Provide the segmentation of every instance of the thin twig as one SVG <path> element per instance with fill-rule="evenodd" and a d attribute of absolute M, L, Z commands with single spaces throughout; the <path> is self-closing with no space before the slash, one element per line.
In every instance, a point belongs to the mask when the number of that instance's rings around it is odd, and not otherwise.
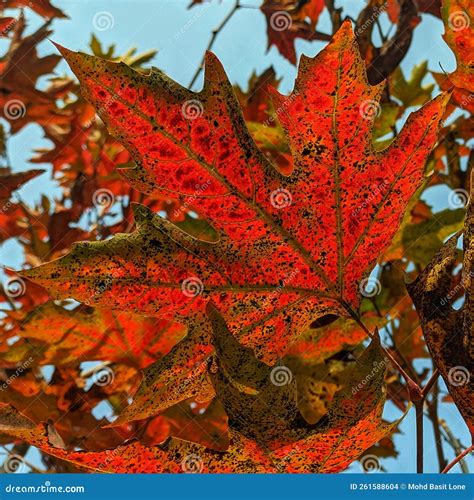
<path fill-rule="evenodd" d="M 417 466 L 417 473 L 423 473 L 424 461 L 424 438 L 423 434 L 424 420 L 424 416 L 423 409 L 426 398 L 429 392 L 439 377 L 439 373 L 438 369 L 435 369 L 431 377 L 421 391 L 421 399 L 414 402 L 416 414 L 416 448 L 417 456 L 416 460 Z"/>
<path fill-rule="evenodd" d="M 432 388 L 438 379 L 438 378 L 440 374 L 438 369 L 436 368 L 433 373 L 432 375 L 422 390 L 423 399 L 425 399 Z"/>
<path fill-rule="evenodd" d="M 411 402 L 419 401 L 422 397 L 422 392 L 420 387 L 407 373 L 399 363 L 389 351 L 382 347 L 382 350 L 387 358 L 388 358 L 405 380 L 410 398 Z M 374 335 L 366 326 L 362 321 L 358 315 L 352 308 L 349 304 L 344 301 L 342 303 L 348 312 L 354 320 L 364 331 L 369 337 L 369 338 L 374 339 Z"/>
<path fill-rule="evenodd" d="M 438 412 L 439 385 L 437 379 L 434 383 L 431 400 L 427 400 L 427 406 L 428 416 L 432 423 L 437 455 L 439 467 L 439 471 L 441 472 L 447 464 L 444 452 Z"/>
<path fill-rule="evenodd" d="M 451 462 L 442 470 L 442 473 L 446 473 L 459 462 L 470 453 L 474 451 L 474 445 L 471 445 L 470 447 L 466 449 L 461 453 Z"/>
<path fill-rule="evenodd" d="M 444 419 L 440 419 L 439 421 L 441 428 L 444 432 L 446 441 L 452 446 L 454 451 L 456 455 L 462 454 L 462 448 L 465 448 L 457 437 L 454 435 Z M 464 473 L 468 473 L 469 470 L 464 460 L 460 460 L 459 462 L 461 469 Z"/>
<path fill-rule="evenodd" d="M 415 381 L 417 385 L 420 385 L 420 381 L 418 375 L 397 345 L 395 341 L 394 336 L 387 326 L 383 326 L 392 344 L 391 348 L 393 349 L 402 362 L 410 377 Z M 384 318 L 384 315 L 379 317 Z"/>
<path fill-rule="evenodd" d="M 215 42 L 217 36 L 220 32 L 230 20 L 238 9 L 241 7 L 240 0 L 236 0 L 234 6 L 227 15 L 222 21 L 219 26 L 212 31 L 211 37 L 208 44 L 200 63 L 193 76 L 189 85 L 190 90 L 191 89 L 199 76 L 203 68 L 205 60 L 205 56 L 206 52 L 211 50 Z"/>

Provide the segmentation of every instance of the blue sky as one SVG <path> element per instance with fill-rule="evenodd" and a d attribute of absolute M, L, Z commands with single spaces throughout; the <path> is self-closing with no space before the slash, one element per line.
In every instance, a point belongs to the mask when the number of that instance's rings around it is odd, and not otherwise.
<path fill-rule="evenodd" d="M 56 0 L 52 2 L 66 12 L 71 19 L 53 21 L 53 40 L 73 50 L 88 51 L 88 44 L 92 31 L 104 45 L 115 44 L 119 53 L 136 46 L 140 52 L 154 48 L 159 51 L 152 64 L 162 69 L 181 84 L 188 85 L 202 57 L 211 33 L 234 4 L 234 0 L 215 0 L 210 4 L 187 9 L 189 0 Z M 218 37 L 213 49 L 223 63 L 231 81 L 245 87 L 252 71 L 261 72 L 272 64 L 278 76 L 282 78 L 281 91 L 290 92 L 297 70 L 273 49 L 267 51 L 266 28 L 263 14 L 255 8 L 244 8 L 237 13 Z M 442 22 L 427 14 L 415 31 L 414 41 L 401 66 L 408 74 L 414 65 L 427 59 L 431 70 L 440 71 L 440 64 L 447 73 L 455 68 L 454 56 L 442 39 Z M 415 470 L 415 433 L 414 411 L 411 411 L 401 425 L 401 434 L 396 434 L 395 441 L 401 453 L 397 459 L 383 460 L 384 467 L 390 472 L 407 472 Z M 28 162 L 34 149 L 48 146 L 39 128 L 33 125 L 27 127 L 9 142 L 9 152 L 14 170 L 26 170 L 32 167 Z M 52 195 L 56 190 L 51 180 L 47 164 L 48 173 L 33 181 L 21 191 L 21 197 L 30 202 L 39 201 L 42 191 Z M 469 435 L 453 404 L 441 404 L 440 414 L 464 444 L 469 444 Z M 425 421 L 426 472 L 436 472 L 437 466 L 431 423 Z M 0 261 L 3 265 L 16 266 L 21 264 L 20 248 L 11 241 L 0 248 Z M 448 190 L 444 186 L 429 189 L 426 198 L 438 210 L 448 207 Z M 298 54 L 315 55 L 324 45 L 319 42 L 310 43 L 300 40 L 296 45 Z M 335 3 L 344 7 L 344 12 L 355 17 L 365 2 L 349 0 Z M 318 31 L 330 32 L 328 15 L 324 12 L 318 25 Z M 387 404 L 386 418 L 392 420 L 400 415 Z M 39 25 L 41 19 L 28 13 L 31 19 L 30 30 Z M 48 41 L 41 46 L 45 54 L 54 50 Z M 246 0 L 246 5 L 257 7 L 261 1 Z M 65 73 L 69 68 L 62 62 L 57 73 Z M 445 446 L 447 458 L 453 456 L 450 447 Z M 360 473 L 360 467 L 355 463 L 350 469 Z M 474 460 L 470 458 L 470 467 L 474 471 Z M 199 89 L 199 81 L 193 90 Z"/>

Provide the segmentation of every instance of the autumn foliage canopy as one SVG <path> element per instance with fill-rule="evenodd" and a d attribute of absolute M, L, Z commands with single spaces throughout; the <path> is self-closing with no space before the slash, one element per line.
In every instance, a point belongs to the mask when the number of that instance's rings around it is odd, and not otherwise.
<path fill-rule="evenodd" d="M 7 0 L 0 26 L 8 48 L 0 61 L 2 122 L 0 188 L 0 238 L 5 245 L 14 240 L 22 261 L 14 270 L 4 261 L 0 363 L 0 437 L 8 452 L 3 468 L 39 467 L 28 462 L 28 449 L 38 448 L 44 468 L 52 472 L 342 472 L 359 459 L 364 470 L 398 454 L 392 439 L 410 411 L 432 420 L 440 471 L 464 449 L 437 412 L 440 404 L 455 407 L 474 438 L 474 348 L 473 315 L 474 207 L 470 201 L 473 75 L 473 13 L 463 1 L 425 2 L 370 0 L 354 21 L 328 1 L 267 0 L 253 13 L 266 19 L 268 43 L 298 69 L 293 91 L 283 95 L 273 68 L 251 76 L 246 90 L 232 84 L 211 44 L 203 59 L 203 83 L 190 90 L 149 64 L 156 52 L 117 54 L 93 36 L 88 54 L 58 45 L 40 57 L 37 46 L 47 46 L 51 21 L 59 22 L 66 15 L 47 1 L 27 2 Z M 400 67 L 419 23 L 432 16 L 444 21 L 444 40 L 456 56 L 457 68 L 452 73 L 430 71 L 423 61 L 408 76 Z M 16 170 L 8 151 L 17 135 L 30 126 L 40 127 L 50 147 L 31 152 L 31 169 Z M 31 206 L 16 191 L 41 177 L 52 178 L 57 189 Z M 426 192 L 442 185 L 448 194 L 448 208 L 439 211 L 426 202 Z M 296 56 L 296 39 L 325 43 L 315 57 Z M 382 13 L 394 29 L 377 45 L 373 41 Z M 46 21 L 36 32 L 25 34 L 31 9 Z M 329 14 L 333 33 L 317 31 L 321 13 Z M 398 410 L 398 417 L 388 420 L 383 413 L 387 404 Z M 417 471 L 423 470 L 423 446 L 417 445 Z M 66 76 L 56 69 L 62 57 L 71 68 Z M 190 11 L 211 7 L 194 0 Z M 96 409 L 106 407 L 107 415 L 98 419 Z M 229 17 L 245 8 L 237 2 Z"/>

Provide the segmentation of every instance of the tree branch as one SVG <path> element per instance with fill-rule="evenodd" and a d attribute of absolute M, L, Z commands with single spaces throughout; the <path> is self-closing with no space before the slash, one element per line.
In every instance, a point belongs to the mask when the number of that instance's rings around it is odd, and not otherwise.
<path fill-rule="evenodd" d="M 200 63 L 193 76 L 190 82 L 189 87 L 191 89 L 202 71 L 205 59 L 205 55 L 207 51 L 211 50 L 215 42 L 217 36 L 230 20 L 240 7 L 241 9 L 240 0 L 236 0 L 236 1 L 233 7 L 219 25 L 212 32 L 211 37 L 208 44 Z"/>
<path fill-rule="evenodd" d="M 386 41 L 380 48 L 373 47 L 374 57 L 369 61 L 367 69 L 368 80 L 371 85 L 375 85 L 383 81 L 398 67 L 408 50 L 412 42 L 413 32 L 418 20 L 418 9 L 415 0 L 401 0 L 400 5 L 400 10 L 396 33 L 391 39 Z M 371 39 L 373 28 L 376 23 L 379 16 L 384 10 L 380 7 L 371 3 L 360 13 L 357 21 L 355 31 L 362 55 L 365 56 L 369 48 L 372 44 Z"/>
<path fill-rule="evenodd" d="M 471 445 L 470 447 L 466 449 L 462 452 L 451 462 L 443 469 L 441 473 L 446 473 L 460 461 L 469 454 L 469 453 L 474 452 L 474 445 Z"/>
<path fill-rule="evenodd" d="M 436 380 L 433 387 L 433 392 L 431 400 L 427 400 L 427 404 L 428 416 L 432 423 L 437 454 L 439 468 L 440 473 L 447 464 L 446 457 L 445 459 L 440 425 L 438 414 L 438 408 L 439 386 L 437 380 Z"/>
<path fill-rule="evenodd" d="M 423 473 L 423 438 L 423 420 L 424 416 L 423 414 L 424 398 L 414 403 L 415 404 L 416 418 L 416 454 L 417 473 Z"/>

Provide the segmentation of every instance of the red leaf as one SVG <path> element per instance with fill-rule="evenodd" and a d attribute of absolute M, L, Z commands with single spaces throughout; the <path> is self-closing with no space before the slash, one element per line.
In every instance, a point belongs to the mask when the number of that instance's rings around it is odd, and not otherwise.
<path fill-rule="evenodd" d="M 0 200 L 6 201 L 11 197 L 12 193 L 30 180 L 45 172 L 39 169 L 22 172 L 12 173 L 7 169 L 0 169 Z"/>
<path fill-rule="evenodd" d="M 142 368 L 165 355 L 184 336 L 185 330 L 181 325 L 124 312 L 116 312 L 105 310 L 77 310 L 69 311 L 50 302 L 37 307 L 34 311 L 18 321 L 19 326 L 8 331 L 11 338 L 25 339 L 37 361 L 41 360 L 41 364 L 72 365 L 82 361 L 106 360 L 112 362 L 119 362 Z"/>
<path fill-rule="evenodd" d="M 454 86 L 471 93 L 474 92 L 474 25 L 474 8 L 471 2 L 463 2 L 459 0 L 443 0 L 441 12 L 445 26 L 445 33 L 443 37 L 455 54 L 457 65 L 457 70 L 448 76 Z M 471 105 L 472 98 L 467 96 L 467 102 Z"/>
<path fill-rule="evenodd" d="M 325 6 L 324 0 L 310 0 L 307 2 L 300 2 L 296 0 L 265 0 L 260 8 L 266 18 L 267 25 L 268 47 L 275 45 L 280 53 L 289 61 L 296 66 L 295 40 L 298 38 L 309 40 L 322 39 L 315 32 L 315 28 L 320 14 Z"/>
<path fill-rule="evenodd" d="M 189 207 L 211 222 L 219 234 L 219 240 L 211 243 L 188 236 L 170 223 L 152 215 L 143 207 L 136 207 L 137 232 L 104 242 L 80 244 L 68 256 L 24 274 L 49 288 L 57 297 L 69 297 L 117 308 L 127 307 L 139 312 L 189 320 L 204 313 L 209 298 L 216 304 L 233 330 L 267 362 L 276 360 L 309 323 L 328 313 L 350 315 L 360 302 L 360 286 L 397 230 L 407 202 L 423 179 L 424 162 L 436 140 L 437 130 L 447 98 L 443 94 L 410 116 L 398 138 L 384 151 L 375 151 L 370 136 L 382 86 L 369 87 L 350 23 L 346 22 L 331 42 L 315 59 L 302 58 L 294 92 L 288 98 L 271 89 L 277 114 L 288 135 L 295 166 L 290 176 L 281 175 L 259 152 L 246 129 L 235 95 L 217 58 L 208 53 L 204 89 L 195 95 L 156 70 L 149 76 L 123 65 L 61 49 L 82 83 L 83 89 L 114 135 L 130 150 L 137 166 L 121 170 L 133 186 L 149 194 L 174 193 Z"/>

